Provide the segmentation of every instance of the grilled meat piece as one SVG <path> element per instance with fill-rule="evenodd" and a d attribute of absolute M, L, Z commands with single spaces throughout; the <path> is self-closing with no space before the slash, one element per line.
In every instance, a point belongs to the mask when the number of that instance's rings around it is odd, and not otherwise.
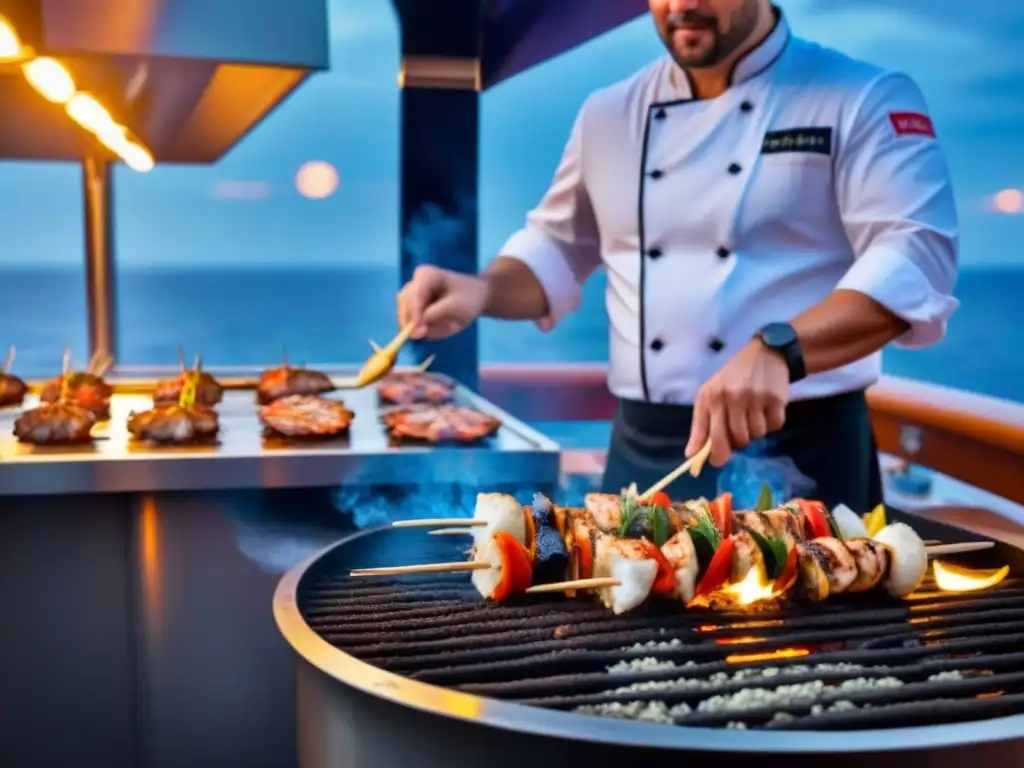
<path fill-rule="evenodd" d="M 0 372 L 0 407 L 13 406 L 21 405 L 27 390 L 27 386 L 25 382 L 16 376 L 8 373 Z"/>
<path fill-rule="evenodd" d="M 188 376 L 193 373 L 187 370 L 175 378 L 158 381 L 153 394 L 154 405 L 178 404 Z M 223 389 L 219 382 L 210 374 L 206 372 L 200 372 L 200 376 L 196 391 L 196 403 L 207 406 L 215 406 L 221 402 L 223 395 Z"/>
<path fill-rule="evenodd" d="M 326 374 L 313 370 L 291 367 L 286 363 L 275 368 L 264 371 L 260 376 L 256 390 L 258 404 L 267 405 L 279 399 L 294 395 L 305 396 L 318 396 L 334 390 L 334 385 Z"/>
<path fill-rule="evenodd" d="M 88 410 L 98 419 L 104 419 L 109 417 L 109 402 L 113 392 L 112 387 L 96 374 L 87 372 L 68 374 L 67 395 L 67 402 Z M 64 383 L 64 376 L 60 375 L 46 384 L 40 396 L 41 403 L 55 403 L 60 399 Z"/>
<path fill-rule="evenodd" d="M 451 402 L 454 395 L 454 389 L 450 381 L 436 374 L 417 372 L 399 372 L 391 373 L 379 382 L 377 390 L 379 398 L 382 403 L 397 405 L 408 405 L 422 403 L 438 404 Z"/>
<path fill-rule="evenodd" d="M 269 432 L 292 438 L 326 438 L 335 437 L 345 433 L 349 430 L 354 414 L 343 403 L 317 396 L 307 395 L 290 395 L 275 400 L 262 408 L 259 415 L 260 420 Z"/>
<path fill-rule="evenodd" d="M 215 438 L 219 430 L 218 416 L 212 408 L 198 403 L 191 407 L 184 407 L 176 403 L 157 405 L 151 409 L 143 412 L 130 414 L 127 426 L 128 430 L 135 439 L 155 444 L 171 444 L 182 445 L 210 441 Z"/>
<path fill-rule="evenodd" d="M 479 441 L 495 434 L 501 426 L 501 421 L 492 416 L 470 409 L 449 404 L 437 405 L 419 404 L 392 409 L 384 414 L 382 419 L 391 436 L 398 440 L 412 440 L 432 443 L 453 442 L 467 443 Z"/>
<path fill-rule="evenodd" d="M 38 445 L 79 445 L 91 442 L 91 429 L 97 419 L 93 412 L 75 403 L 66 402 L 44 404 L 23 413 L 15 420 L 13 433 L 20 442 Z"/>

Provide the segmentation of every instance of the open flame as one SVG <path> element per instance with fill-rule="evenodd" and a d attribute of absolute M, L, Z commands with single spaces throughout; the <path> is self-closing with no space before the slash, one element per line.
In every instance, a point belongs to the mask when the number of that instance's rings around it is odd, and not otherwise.
<path fill-rule="evenodd" d="M 745 606 L 771 599 L 776 596 L 774 583 L 768 580 L 763 565 L 759 563 L 752 567 L 745 578 L 740 582 L 728 585 L 722 590 L 722 594 L 728 596 L 738 605 Z"/>
<path fill-rule="evenodd" d="M 992 588 L 1004 580 L 1009 574 L 1009 565 L 998 569 L 982 570 L 974 570 L 936 560 L 933 563 L 933 573 L 935 582 L 940 590 L 948 592 L 962 592 L 977 591 Z"/>
<path fill-rule="evenodd" d="M 740 654 L 728 655 L 725 660 L 729 664 L 749 663 L 801 657 L 806 656 L 810 654 L 810 650 L 805 648 L 783 648 L 773 651 L 757 653 Z"/>

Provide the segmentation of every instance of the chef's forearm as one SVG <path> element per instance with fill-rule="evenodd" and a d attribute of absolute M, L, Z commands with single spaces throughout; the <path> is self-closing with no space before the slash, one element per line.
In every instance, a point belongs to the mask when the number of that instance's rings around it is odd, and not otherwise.
<path fill-rule="evenodd" d="M 807 373 L 812 374 L 828 371 L 856 361 L 877 351 L 909 330 L 909 324 L 863 293 L 850 290 L 836 290 L 822 301 L 796 317 L 792 322 L 800 341 Z"/>
<path fill-rule="evenodd" d="M 507 257 L 498 257 L 490 265 L 483 276 L 489 287 L 489 295 L 484 314 L 490 317 L 512 320 L 538 320 L 548 315 L 550 310 L 547 296 L 543 287 L 533 271 L 523 262 L 518 259 Z"/>

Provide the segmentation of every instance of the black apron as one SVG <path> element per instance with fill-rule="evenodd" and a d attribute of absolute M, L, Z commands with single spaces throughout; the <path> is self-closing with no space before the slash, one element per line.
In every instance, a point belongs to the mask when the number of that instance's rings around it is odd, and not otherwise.
<path fill-rule="evenodd" d="M 791 458 L 800 472 L 816 484 L 812 497 L 825 503 L 831 509 L 841 502 L 860 514 L 869 511 L 882 501 L 882 483 L 876 446 L 871 429 L 869 412 L 864 392 L 858 391 L 825 398 L 793 402 L 787 407 L 785 427 L 757 444 L 759 456 Z M 614 423 L 602 488 L 606 493 L 618 493 L 634 481 L 641 491 L 655 483 L 682 463 L 689 436 L 693 412 L 693 407 L 621 400 Z M 665 489 L 673 499 L 713 498 L 716 494 L 719 471 L 708 464 L 697 479 L 686 475 Z"/>

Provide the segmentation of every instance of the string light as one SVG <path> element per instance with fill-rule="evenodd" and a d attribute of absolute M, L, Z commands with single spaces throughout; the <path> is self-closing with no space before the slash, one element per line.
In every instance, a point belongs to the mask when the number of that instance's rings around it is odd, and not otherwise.
<path fill-rule="evenodd" d="M 15 28 L 5 16 L 0 15 L 0 62 L 23 61 L 22 72 L 29 84 L 44 98 L 53 103 L 63 105 L 68 116 L 80 126 L 94 135 L 101 144 L 120 157 L 127 166 L 138 172 L 148 172 L 155 166 L 154 158 L 148 149 L 130 137 L 126 128 L 115 121 L 108 110 L 91 94 L 78 90 L 72 75 L 60 61 L 49 57 L 35 57 L 23 46 Z"/>
<path fill-rule="evenodd" d="M 23 65 L 23 74 L 31 85 L 48 101 L 59 104 L 67 104 L 76 94 L 76 85 L 70 73 L 60 62 L 52 58 L 43 57 L 34 59 Z"/>
<path fill-rule="evenodd" d="M 4 16 L 0 14 L 0 62 L 16 61 L 20 59 L 24 56 L 23 48 L 19 37 L 15 29 L 8 19 Z"/>

